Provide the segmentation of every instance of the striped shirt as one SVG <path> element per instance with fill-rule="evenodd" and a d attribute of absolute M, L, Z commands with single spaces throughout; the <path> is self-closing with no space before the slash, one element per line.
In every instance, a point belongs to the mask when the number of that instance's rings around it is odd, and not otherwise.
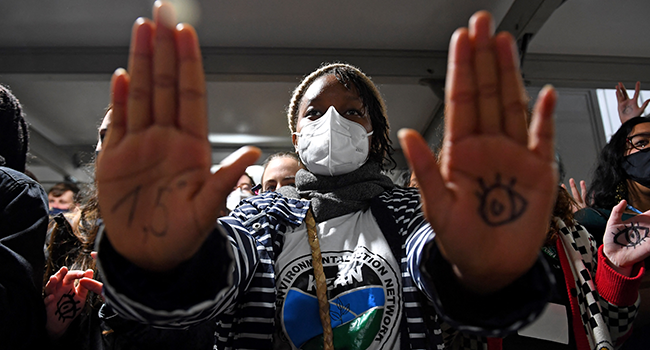
<path fill-rule="evenodd" d="M 118 268 L 119 255 L 110 249 L 110 242 L 102 237 L 98 246 L 108 252 L 99 255 L 105 282 L 104 294 L 107 301 L 121 317 L 164 328 L 180 328 L 211 320 L 218 322 L 215 337 L 215 349 L 273 349 L 273 336 L 276 331 L 276 279 L 275 261 L 282 251 L 285 233 L 301 225 L 310 204 L 308 200 L 291 199 L 272 192 L 244 200 L 230 216 L 219 219 L 217 227 L 192 259 L 203 262 L 199 266 L 187 265 L 170 277 L 170 288 L 187 288 L 173 278 L 197 282 L 209 276 L 218 280 L 214 284 L 220 286 L 209 293 L 210 297 L 188 304 L 187 298 L 169 298 L 161 305 L 155 291 L 144 289 L 147 279 L 140 277 L 148 273 L 131 266 Z M 538 297 L 507 310 L 508 317 L 498 320 L 467 322 L 475 317 L 475 310 L 464 309 L 464 301 L 450 298 L 442 302 L 435 291 L 459 289 L 459 284 L 447 273 L 427 272 L 425 266 L 447 265 L 433 241 L 434 232 L 422 213 L 419 193 L 413 189 L 394 188 L 381 194 L 368 204 L 400 266 L 401 271 L 403 302 L 403 315 L 400 327 L 400 348 L 405 349 L 444 349 L 443 333 L 468 332 L 482 336 L 501 336 L 526 324 L 539 314 L 545 302 Z M 517 292 L 522 300 L 528 295 L 545 295 L 538 290 L 532 294 L 525 288 L 548 288 L 547 271 L 537 265 L 527 274 L 540 283 L 522 283 Z M 456 316 L 459 312 L 463 321 L 458 321 L 446 314 L 444 310 L 454 310 Z M 228 264 L 211 263 L 217 259 L 224 259 Z M 140 288 L 130 288 L 137 278 Z M 178 292 L 191 299 L 194 293 Z M 169 295 L 170 290 L 163 290 L 158 294 Z"/>

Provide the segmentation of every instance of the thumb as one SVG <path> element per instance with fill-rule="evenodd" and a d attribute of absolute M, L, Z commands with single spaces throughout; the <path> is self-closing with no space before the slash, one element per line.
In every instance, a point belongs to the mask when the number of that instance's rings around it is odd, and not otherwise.
<path fill-rule="evenodd" d="M 649 99 L 645 101 L 640 108 L 640 109 L 642 113 L 650 102 L 650 99 Z"/>
<path fill-rule="evenodd" d="M 622 216 L 627 204 L 626 200 L 621 200 L 618 204 L 613 207 L 612 210 L 610 217 L 607 224 L 609 226 L 622 221 Z"/>
<path fill-rule="evenodd" d="M 197 218 L 200 223 L 212 225 L 216 221 L 219 208 L 225 203 L 225 199 L 248 166 L 253 164 L 257 160 L 261 154 L 261 150 L 255 147 L 249 146 L 245 146 L 234 152 L 222 161 L 220 169 L 207 180 L 204 186 L 196 196 L 196 208 Z"/>
<path fill-rule="evenodd" d="M 89 278 L 85 277 L 80 280 L 80 285 L 85 289 L 93 292 L 98 295 L 101 295 L 102 291 L 103 285 L 102 283 L 96 280 Z"/>
<path fill-rule="evenodd" d="M 419 182 L 419 188 L 422 196 L 423 210 L 424 214 L 431 212 L 446 212 L 443 208 L 447 206 L 448 200 L 447 190 L 437 162 L 427 143 L 417 131 L 410 129 L 402 129 L 398 131 L 399 141 L 409 164 Z M 435 222 L 435 218 L 426 217 L 431 221 Z M 428 201 L 427 198 L 437 198 L 433 201 Z"/>

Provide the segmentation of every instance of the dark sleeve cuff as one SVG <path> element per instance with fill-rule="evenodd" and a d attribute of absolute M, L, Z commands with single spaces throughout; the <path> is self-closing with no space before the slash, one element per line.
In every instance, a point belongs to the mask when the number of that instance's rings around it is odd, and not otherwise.
<path fill-rule="evenodd" d="M 195 255 L 172 270 L 163 272 L 154 272 L 143 269 L 135 265 L 115 251 L 106 235 L 102 234 L 97 248 L 103 281 L 112 287 L 112 289 L 130 299 L 153 309 L 170 311 L 178 309 L 186 309 L 203 301 L 214 299 L 217 293 L 228 286 L 228 278 L 231 274 L 233 260 L 229 251 L 229 241 L 216 227 Z"/>
<path fill-rule="evenodd" d="M 459 330 L 490 337 L 503 337 L 523 327 L 534 320 L 543 310 L 554 288 L 555 280 L 543 258 L 539 257 L 531 269 L 522 276 L 506 287 L 496 292 L 488 294 L 478 294 L 471 291 L 462 286 L 455 275 L 449 262 L 443 258 L 435 243 L 431 243 L 429 257 L 425 263 L 424 273 L 428 274 L 427 279 L 431 280 L 434 293 L 434 304 L 440 316 L 453 327 Z"/>
<path fill-rule="evenodd" d="M 632 272 L 632 277 L 623 276 L 614 270 L 608 263 L 603 251 L 604 246 L 600 245 L 598 252 L 598 262 L 595 280 L 596 285 L 600 296 L 610 303 L 619 306 L 627 306 L 632 305 L 637 301 L 639 289 L 644 272 L 644 262 L 642 261 L 634 265 Z"/>

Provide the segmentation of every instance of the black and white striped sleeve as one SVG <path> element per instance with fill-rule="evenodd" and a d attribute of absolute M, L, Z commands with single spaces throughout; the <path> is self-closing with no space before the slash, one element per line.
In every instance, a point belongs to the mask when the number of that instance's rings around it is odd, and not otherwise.
<path fill-rule="evenodd" d="M 98 240 L 99 262 L 104 284 L 103 293 L 107 303 L 123 318 L 163 328 L 185 328 L 209 319 L 233 307 L 238 297 L 252 277 L 259 260 L 255 241 L 243 227 L 237 224 L 237 220 L 232 219 L 225 222 L 221 221 L 194 256 L 171 271 L 159 273 L 144 270 L 134 265 L 117 253 L 102 234 Z"/>

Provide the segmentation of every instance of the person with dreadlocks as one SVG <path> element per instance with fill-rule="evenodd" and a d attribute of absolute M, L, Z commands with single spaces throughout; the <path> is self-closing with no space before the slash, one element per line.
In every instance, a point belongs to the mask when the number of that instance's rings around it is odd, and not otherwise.
<path fill-rule="evenodd" d="M 451 40 L 446 91 L 446 135 L 439 166 L 422 137 L 413 130 L 399 131 L 401 146 L 420 183 L 420 190 L 396 188 L 381 172 L 392 152 L 386 108 L 375 84 L 355 66 L 337 63 L 324 65 L 304 78 L 294 92 L 287 113 L 293 143 L 306 169 L 297 172 L 294 186 L 245 199 L 229 216 L 217 219 L 218 208 L 246 167 L 258 158 L 261 150 L 247 146 L 224 160 L 218 172 L 210 174 L 211 150 L 207 137 L 205 78 L 196 34 L 190 25 L 176 25 L 171 5 L 158 2 L 154 5 L 154 21 L 139 19 L 134 26 L 129 71 L 117 69 L 111 82 L 113 117 L 97 166 L 99 201 L 105 224 L 98 243 L 98 260 L 104 279 L 104 297 L 120 316 L 159 327 L 183 328 L 208 319 L 216 322 L 215 347 L 219 349 L 344 349 L 443 348 L 442 324 L 480 336 L 500 337 L 530 323 L 543 309 L 553 280 L 539 255 L 554 203 L 557 175 L 553 146 L 555 91 L 547 86 L 540 94 L 529 131 L 526 126 L 524 93 L 512 37 L 508 33 L 494 34 L 490 13 L 480 11 L 471 18 L 469 27 L 457 30 Z"/>

